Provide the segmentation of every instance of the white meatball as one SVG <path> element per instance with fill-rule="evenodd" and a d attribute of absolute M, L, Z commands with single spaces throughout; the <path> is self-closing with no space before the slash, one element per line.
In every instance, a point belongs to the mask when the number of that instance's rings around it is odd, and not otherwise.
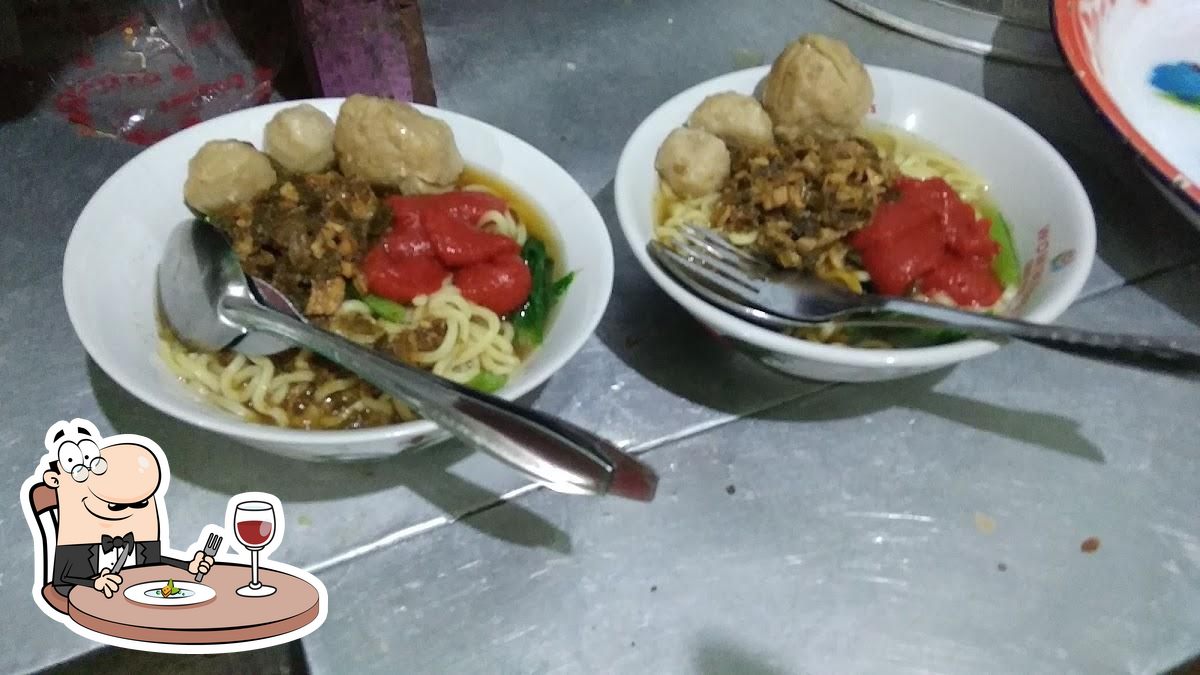
<path fill-rule="evenodd" d="M 731 155 L 721 139 L 706 131 L 688 128 L 678 128 L 670 133 L 657 153 L 655 167 L 660 176 L 677 196 L 684 198 L 699 197 L 717 192 L 730 174 Z"/>
<path fill-rule="evenodd" d="M 334 123 L 326 114 L 308 103 L 279 111 L 264 128 L 264 149 L 267 154 L 287 170 L 298 173 L 315 173 L 323 171 L 331 166 L 335 158 L 333 145 Z"/>
<path fill-rule="evenodd" d="M 748 148 L 770 145 L 773 143 L 773 125 L 770 117 L 762 106 L 754 97 L 733 92 L 724 92 L 707 97 L 695 110 L 690 117 L 688 123 L 689 127 L 706 131 L 720 138 L 729 146 Z"/>
<path fill-rule="evenodd" d="M 276 182 L 277 176 L 267 156 L 256 149 L 251 144 L 234 140 L 222 140 L 207 142 L 188 163 L 188 174 L 184 187 L 185 202 L 202 213 L 210 214 L 227 207 L 250 200 L 269 188 Z"/>
<path fill-rule="evenodd" d="M 763 104 L 777 127 L 794 128 L 801 132 L 822 133 L 850 130 L 860 125 L 869 110 L 874 98 L 873 84 L 865 68 L 844 42 L 821 35 L 803 35 L 784 50 L 775 61 L 766 79 L 763 94 Z"/>
<path fill-rule="evenodd" d="M 354 94 L 343 104 L 335 126 L 334 145 L 339 166 L 346 175 L 363 179 L 374 184 L 396 186 L 405 194 L 445 191 L 452 187 L 465 166 L 450 128 L 445 122 L 423 114 L 413 106 L 388 99 Z"/>

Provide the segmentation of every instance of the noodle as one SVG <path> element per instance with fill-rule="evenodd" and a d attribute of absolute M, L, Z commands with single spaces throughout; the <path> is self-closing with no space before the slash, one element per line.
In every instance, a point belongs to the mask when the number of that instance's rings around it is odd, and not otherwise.
<path fill-rule="evenodd" d="M 277 387 L 286 387 L 313 377 L 311 372 L 296 372 L 276 378 L 274 365 L 266 357 L 249 357 L 239 354 L 233 357 L 228 364 L 222 365 L 215 354 L 187 350 L 169 331 L 162 329 L 160 333 L 158 353 L 171 372 L 211 402 L 245 419 L 268 418 L 281 425 L 287 425 L 289 415 L 278 405 L 283 397 L 274 395 Z"/>
<path fill-rule="evenodd" d="M 313 397 L 318 400 L 324 399 L 350 388 L 355 382 L 349 378 L 340 378 L 325 383 L 317 388 L 313 393 Z"/>
<path fill-rule="evenodd" d="M 435 374 L 460 383 L 467 382 L 484 370 L 498 375 L 507 376 L 514 372 L 521 363 L 513 344 L 514 331 L 510 323 L 502 320 L 491 310 L 466 300 L 454 285 L 447 284 L 431 295 L 414 299 L 413 320 L 438 319 L 445 321 L 447 328 L 446 336 L 435 350 L 415 353 L 414 358 L 418 363 L 429 365 Z"/>
<path fill-rule="evenodd" d="M 511 212 L 488 211 L 482 217 L 478 225 L 483 230 L 512 238 L 519 244 L 523 246 L 528 238 L 526 227 L 515 218 Z M 496 191 L 485 185 L 479 184 L 470 184 L 460 188 L 464 191 L 483 192 L 495 196 L 499 196 Z"/>
<path fill-rule="evenodd" d="M 672 239 L 682 225 L 709 226 L 713 223 L 715 207 L 720 196 L 716 193 L 684 200 L 679 199 L 665 182 L 660 182 L 658 200 L 665 213 L 655 228 L 655 236 L 659 239 Z M 751 232 L 749 240 L 732 242 L 740 246 L 751 246 L 757 237 L 757 232 Z"/>
<path fill-rule="evenodd" d="M 943 178 L 963 200 L 976 206 L 986 197 L 987 185 L 985 181 L 957 161 L 927 142 L 900 130 L 880 126 L 868 130 L 864 133 L 879 149 L 882 155 L 895 163 L 902 174 L 915 179 Z"/>

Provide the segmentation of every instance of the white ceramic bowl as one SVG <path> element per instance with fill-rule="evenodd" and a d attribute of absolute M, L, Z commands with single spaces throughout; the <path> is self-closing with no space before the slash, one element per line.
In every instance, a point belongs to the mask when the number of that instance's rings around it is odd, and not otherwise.
<path fill-rule="evenodd" d="M 896 70 L 868 67 L 875 89 L 875 103 L 868 120 L 901 128 L 932 142 L 989 180 L 991 196 L 1009 222 L 1024 273 L 1019 305 L 1013 313 L 1034 322 L 1050 322 L 1059 316 L 1078 295 L 1090 271 L 1095 253 L 1095 220 L 1086 193 L 1072 170 L 1052 146 L 1020 120 L 988 101 L 938 81 Z M 763 66 L 715 78 L 678 94 L 649 115 L 630 137 L 619 161 L 615 183 L 616 206 L 623 232 L 642 267 L 666 293 L 702 322 L 775 368 L 800 377 L 827 381 L 854 382 L 888 380 L 926 372 L 992 352 L 999 344 L 982 339 L 922 348 L 877 350 L 820 344 L 797 339 L 750 324 L 712 306 L 684 289 L 651 260 L 645 248 L 652 235 L 653 204 L 658 185 L 653 160 L 668 132 L 684 123 L 693 109 L 708 95 L 725 91 L 753 94 L 769 69 Z"/>
<path fill-rule="evenodd" d="M 64 259 L 63 288 L 70 321 L 87 352 L 111 378 L 148 404 L 183 421 L 273 452 L 303 459 L 353 459 L 384 456 L 444 439 L 444 432 L 425 420 L 377 428 L 346 431 L 302 431 L 246 422 L 206 402 L 173 377 L 157 356 L 153 289 L 156 270 L 168 232 L 189 216 L 181 195 L 188 161 L 206 140 L 233 138 L 249 141 L 261 147 L 263 127 L 275 113 L 297 101 L 252 108 L 219 117 L 173 135 L 142 152 L 106 181 L 83 209 L 70 236 Z M 582 346 L 601 318 L 611 293 L 613 274 L 612 248 L 604 221 L 588 195 L 560 166 L 529 144 L 488 124 L 448 111 L 422 107 L 424 112 L 448 122 L 467 163 L 497 175 L 519 188 L 555 224 L 565 268 L 577 271 L 575 280 L 557 307 L 544 344 L 497 395 L 512 400 L 544 382 Z M 335 118 L 342 98 L 307 101 Z"/>

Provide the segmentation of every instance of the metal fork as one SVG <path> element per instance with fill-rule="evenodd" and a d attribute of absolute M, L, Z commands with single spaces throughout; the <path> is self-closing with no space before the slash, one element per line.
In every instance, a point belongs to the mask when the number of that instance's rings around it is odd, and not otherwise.
<path fill-rule="evenodd" d="M 810 326 L 830 322 L 876 325 L 939 327 L 953 329 L 976 336 L 1020 339 L 1054 349 L 1096 358 L 1147 365 L 1192 370 L 1200 368 L 1200 337 L 1161 338 L 1090 331 L 1054 325 L 1038 324 L 909 299 L 867 294 L 862 296 L 812 276 L 777 269 L 736 246 L 710 228 L 683 225 L 670 246 L 653 240 L 648 246 L 650 254 L 682 284 L 711 303 L 750 322 L 773 328 Z"/>
<path fill-rule="evenodd" d="M 215 562 L 215 556 L 221 545 L 223 540 L 222 536 L 215 533 L 210 533 L 208 537 L 203 551 L 206 556 L 213 557 Z M 201 582 L 205 576 L 205 572 L 198 572 L 195 577 L 195 582 Z"/>

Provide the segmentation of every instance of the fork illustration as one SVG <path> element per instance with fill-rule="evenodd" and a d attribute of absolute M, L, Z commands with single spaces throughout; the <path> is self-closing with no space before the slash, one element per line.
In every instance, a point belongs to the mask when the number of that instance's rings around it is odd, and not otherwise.
<path fill-rule="evenodd" d="M 215 533 L 210 533 L 206 542 L 204 549 L 204 555 L 215 558 L 216 554 L 223 541 L 223 537 Z M 201 582 L 206 573 L 200 572 L 195 575 L 195 582 Z"/>

